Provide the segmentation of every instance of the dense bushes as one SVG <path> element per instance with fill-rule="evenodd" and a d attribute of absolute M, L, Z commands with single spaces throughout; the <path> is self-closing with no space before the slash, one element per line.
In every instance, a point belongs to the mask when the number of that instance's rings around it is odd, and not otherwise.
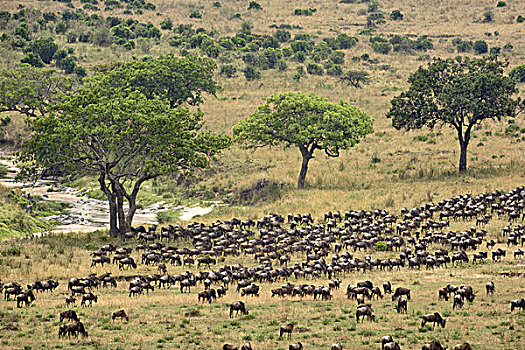
<path fill-rule="evenodd" d="M 512 69 L 509 74 L 510 77 L 521 83 L 525 83 L 525 64 L 524 64 L 517 66 Z"/>

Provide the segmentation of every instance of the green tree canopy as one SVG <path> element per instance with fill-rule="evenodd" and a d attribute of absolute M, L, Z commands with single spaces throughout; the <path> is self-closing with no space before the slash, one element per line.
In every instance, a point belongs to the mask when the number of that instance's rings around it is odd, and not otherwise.
<path fill-rule="evenodd" d="M 100 187 L 109 201 L 111 234 L 129 231 L 136 208 L 136 198 L 141 185 L 147 180 L 166 174 L 183 171 L 196 167 L 206 167 L 210 157 L 229 145 L 230 141 L 228 137 L 201 132 L 202 124 L 202 112 L 191 113 L 184 107 L 170 108 L 170 101 L 159 97 L 149 98 L 140 91 L 127 88 L 115 90 L 109 95 L 103 83 L 105 78 L 101 76 L 95 76 L 80 90 L 57 105 L 52 112 L 29 120 L 32 131 L 32 138 L 24 147 L 21 157 L 21 161 L 32 162 L 35 167 L 30 170 L 45 169 L 60 166 L 75 174 L 97 173 Z M 125 200 L 130 205 L 126 214 L 124 210 Z"/>
<path fill-rule="evenodd" d="M 499 61 L 495 57 L 472 60 L 434 59 L 426 68 L 421 67 L 409 77 L 410 88 L 393 99 L 387 117 L 392 118 L 392 125 L 397 129 L 403 129 L 407 130 L 446 125 L 452 126 L 457 132 L 460 148 L 459 172 L 464 172 L 467 168 L 467 150 L 473 127 L 487 119 L 500 120 L 505 117 L 515 116 L 520 100 L 511 98 L 518 91 L 515 85 L 515 80 L 503 74 L 503 68 L 506 64 Z"/>
<path fill-rule="evenodd" d="M 332 103 L 323 98 L 313 95 L 306 95 L 302 93 L 280 93 L 268 97 L 265 104 L 258 107 L 254 113 L 233 127 L 234 140 L 243 144 L 247 148 L 256 148 L 281 144 L 298 147 L 302 156 L 302 164 L 298 182 L 298 188 L 303 188 L 308 167 L 308 163 L 317 149 L 322 150 L 330 157 L 338 157 L 341 150 L 354 146 L 363 137 L 373 131 L 373 119 L 357 108 L 342 100 L 338 103 Z"/>

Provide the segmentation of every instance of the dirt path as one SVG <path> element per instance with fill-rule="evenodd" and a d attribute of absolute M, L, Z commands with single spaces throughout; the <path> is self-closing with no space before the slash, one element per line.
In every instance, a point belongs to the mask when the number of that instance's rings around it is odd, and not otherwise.
<path fill-rule="evenodd" d="M 89 232 L 97 230 L 109 228 L 109 212 L 107 202 L 86 197 L 77 189 L 64 186 L 52 180 L 43 180 L 36 183 L 32 183 L 16 182 L 14 179 L 19 170 L 11 159 L 0 159 L 0 165 L 7 167 L 9 171 L 7 175 L 0 179 L 0 183 L 7 188 L 15 188 L 20 189 L 32 195 L 36 195 L 41 196 L 44 200 L 57 201 L 69 203 L 71 207 L 66 215 L 56 216 L 45 218 L 60 221 L 62 224 L 53 228 L 50 232 Z M 213 203 L 209 206 L 202 206 L 198 204 L 188 207 L 185 206 L 173 207 L 163 202 L 159 202 L 143 209 L 137 210 L 133 222 L 133 226 L 144 225 L 157 224 L 157 213 L 169 210 L 180 210 L 180 220 L 185 221 L 189 221 L 195 216 L 207 214 L 211 212 L 217 203 Z M 37 233 L 38 236 L 43 233 Z"/>

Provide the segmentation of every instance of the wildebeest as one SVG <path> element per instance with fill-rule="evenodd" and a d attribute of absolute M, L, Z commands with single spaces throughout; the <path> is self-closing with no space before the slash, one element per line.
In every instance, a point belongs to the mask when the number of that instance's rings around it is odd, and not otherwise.
<path fill-rule="evenodd" d="M 251 285 L 241 290 L 241 296 L 246 296 L 250 295 L 255 296 L 259 296 L 259 286 L 254 284 L 251 284 Z"/>
<path fill-rule="evenodd" d="M 131 287 L 129 290 L 129 297 L 136 296 L 137 296 L 143 293 L 142 287 L 138 286 L 134 286 L 136 287 Z"/>
<path fill-rule="evenodd" d="M 384 345 L 388 343 L 393 342 L 393 337 L 390 335 L 387 335 L 383 336 L 381 340 L 381 345 L 382 343 L 381 349 L 384 349 Z"/>
<path fill-rule="evenodd" d="M 66 311 L 62 311 L 59 316 L 60 316 L 60 322 L 61 322 L 65 319 L 67 319 L 71 321 L 77 321 L 78 319 L 78 317 L 75 311 L 73 310 L 64 310 Z"/>
<path fill-rule="evenodd" d="M 398 313 L 403 313 L 407 314 L 407 306 L 408 302 L 407 299 L 403 298 L 400 298 L 398 301 L 396 308 Z"/>
<path fill-rule="evenodd" d="M 364 320 L 365 315 L 367 317 L 369 321 L 375 321 L 375 317 L 372 313 L 372 308 L 364 305 L 363 306 L 359 306 L 356 311 L 356 320 L 358 324 L 359 322 L 359 317 L 362 317 L 362 323 Z"/>
<path fill-rule="evenodd" d="M 378 301 L 380 299 L 378 298 L 383 298 L 383 296 L 379 287 L 374 287 L 373 289 L 372 287 L 371 294 L 371 299 L 375 296 L 373 295 L 377 296 Z"/>
<path fill-rule="evenodd" d="M 423 344 L 422 350 L 445 350 L 445 348 L 441 345 L 439 341 L 435 340 L 434 340 L 430 342 L 424 345 Z"/>
<path fill-rule="evenodd" d="M 397 297 L 399 297 L 403 295 L 406 295 L 408 300 L 411 300 L 410 289 L 402 287 L 397 287 L 392 297 L 392 301 L 395 301 Z"/>
<path fill-rule="evenodd" d="M 331 350 L 343 350 L 342 344 L 340 343 L 336 343 L 331 345 Z"/>
<path fill-rule="evenodd" d="M 222 350 L 237 350 L 239 349 L 235 346 L 228 344 L 224 344 L 222 348 Z"/>
<path fill-rule="evenodd" d="M 105 263 L 110 263 L 110 259 L 109 257 L 101 256 L 97 256 L 92 259 L 91 267 L 96 267 L 97 264 L 101 264 L 103 267 Z"/>
<path fill-rule="evenodd" d="M 302 350 L 303 348 L 303 346 L 301 342 L 296 342 L 298 343 L 293 343 L 289 345 L 289 350 Z"/>
<path fill-rule="evenodd" d="M 387 281 L 383 283 L 383 286 L 384 294 L 391 293 L 392 293 L 391 284 L 389 281 Z"/>
<path fill-rule="evenodd" d="M 121 270 L 125 268 L 126 267 L 131 267 L 135 269 L 137 268 L 137 266 L 133 258 L 129 257 L 127 258 L 126 258 L 119 260 L 119 269 Z"/>
<path fill-rule="evenodd" d="M 229 314 L 231 319 L 233 316 L 233 311 L 236 311 L 236 317 L 240 311 L 242 315 L 248 315 L 248 311 L 246 310 L 245 303 L 242 301 L 235 301 L 237 302 L 233 302 L 230 306 L 230 312 Z"/>
<path fill-rule="evenodd" d="M 92 293 L 91 292 L 89 293 L 83 294 L 81 302 L 81 306 L 85 307 L 86 305 L 87 307 L 86 302 L 89 301 L 89 306 L 92 306 L 92 303 L 93 301 L 98 302 L 98 297 Z"/>
<path fill-rule="evenodd" d="M 20 308 L 24 302 L 26 307 L 29 307 L 32 302 L 36 299 L 34 294 L 33 294 L 32 290 L 25 290 L 20 293 L 16 295 L 17 307 Z"/>
<path fill-rule="evenodd" d="M 445 328 L 446 322 L 439 313 L 435 312 L 437 313 L 423 315 L 422 318 L 421 327 L 424 327 L 428 322 L 432 322 L 433 324 L 432 329 L 434 329 L 437 322 L 442 328 Z"/>
<path fill-rule="evenodd" d="M 66 297 L 65 302 L 66 302 L 66 306 L 68 307 L 72 304 L 74 305 L 76 301 L 76 300 L 77 299 L 72 296 L 68 297 Z"/>
<path fill-rule="evenodd" d="M 525 299 L 523 298 L 519 298 L 521 299 L 516 299 L 511 301 L 511 312 L 516 308 L 523 310 L 525 309 Z"/>
<path fill-rule="evenodd" d="M 498 249 L 492 252 L 492 260 L 494 261 L 501 260 L 502 255 L 503 256 L 506 256 L 506 251 L 500 248 L 498 248 Z"/>
<path fill-rule="evenodd" d="M 400 347 L 398 343 L 394 341 L 392 342 L 390 342 L 384 345 L 383 350 L 400 350 Z"/>
<path fill-rule="evenodd" d="M 291 337 L 294 327 L 294 323 L 290 323 L 286 325 L 280 327 L 280 333 L 279 337 L 281 337 L 282 339 L 283 334 L 287 333 L 288 335 L 288 339 L 291 339 Z"/>
<path fill-rule="evenodd" d="M 454 348 L 454 350 L 471 350 L 471 347 L 469 343 L 464 343 L 462 344 L 457 344 Z"/>
<path fill-rule="evenodd" d="M 463 299 L 460 294 L 456 294 L 455 296 L 454 294 L 453 305 L 453 309 L 457 308 L 456 307 L 460 309 L 463 307 L 464 303 Z"/>
<path fill-rule="evenodd" d="M 125 320 L 127 323 L 129 320 L 129 318 L 124 310 L 120 309 L 122 310 L 120 310 L 113 312 L 112 317 L 111 317 L 113 322 L 116 318 L 120 318 L 122 320 L 120 321 Z"/>
<path fill-rule="evenodd" d="M 495 286 L 493 282 L 491 281 L 486 284 L 486 293 L 489 294 L 493 294 L 495 290 Z"/>
<path fill-rule="evenodd" d="M 241 347 L 241 350 L 253 350 L 250 342 L 249 341 L 244 343 L 243 343 Z"/>
<path fill-rule="evenodd" d="M 61 325 L 59 328 L 58 336 L 59 338 L 64 337 L 67 335 L 69 337 L 74 336 L 75 338 L 78 337 L 78 333 L 82 334 L 83 337 L 88 337 L 88 333 L 85 329 L 84 324 L 80 321 L 78 320 L 71 323 L 65 325 Z"/>

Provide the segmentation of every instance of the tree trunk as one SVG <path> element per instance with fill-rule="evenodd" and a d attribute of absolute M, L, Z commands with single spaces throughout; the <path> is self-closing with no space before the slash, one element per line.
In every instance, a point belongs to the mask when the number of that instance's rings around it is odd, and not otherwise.
<path fill-rule="evenodd" d="M 117 210 L 118 217 L 119 233 L 122 234 L 126 233 L 128 231 L 126 227 L 126 217 L 123 206 L 124 206 L 124 197 L 122 191 L 119 186 L 119 184 L 112 183 L 112 189 L 116 196 Z"/>
<path fill-rule="evenodd" d="M 115 237 L 119 235 L 119 230 L 117 224 L 117 207 L 115 195 L 110 191 L 105 182 L 105 173 L 100 173 L 99 180 L 100 188 L 106 196 L 108 200 L 109 205 L 110 221 L 110 236 Z"/>
<path fill-rule="evenodd" d="M 129 209 L 128 210 L 128 214 L 126 218 L 126 227 L 129 231 L 131 229 L 132 225 L 133 218 L 137 208 L 136 205 L 136 197 L 137 196 L 132 193 L 128 198 Z"/>
<path fill-rule="evenodd" d="M 467 170 L 467 151 L 468 143 L 466 142 L 461 142 L 460 145 L 460 151 L 459 168 L 459 172 L 461 173 L 465 173 Z"/>
<path fill-rule="evenodd" d="M 311 154 L 306 150 L 301 150 L 302 158 L 302 163 L 300 172 L 298 180 L 298 189 L 300 189 L 304 188 L 306 174 L 307 174 L 309 160 L 312 158 Z"/>

